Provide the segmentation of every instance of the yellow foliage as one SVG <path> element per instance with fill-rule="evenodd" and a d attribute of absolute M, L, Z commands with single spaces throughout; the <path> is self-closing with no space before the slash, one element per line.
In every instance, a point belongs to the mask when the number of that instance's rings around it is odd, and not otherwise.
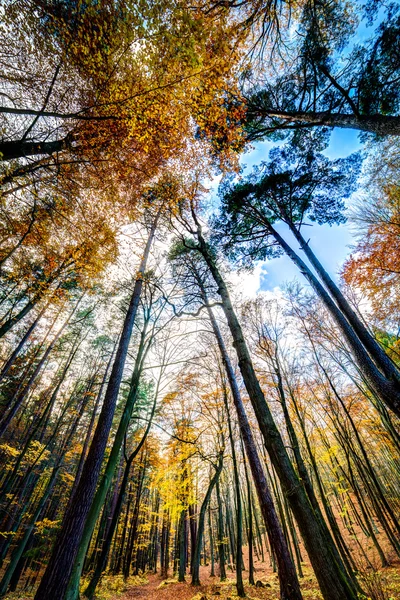
<path fill-rule="evenodd" d="M 15 458 L 19 456 L 20 452 L 20 451 L 6 443 L 4 443 L 0 445 L 0 451 L 5 453 L 6 454 L 10 457 Z M 8 468 L 10 467 L 5 467 Z"/>
<path fill-rule="evenodd" d="M 60 520 L 58 520 L 52 521 L 46 518 L 41 521 L 39 521 L 35 523 L 36 531 L 35 533 L 39 534 L 43 534 L 46 530 L 53 529 L 57 528 L 59 526 Z"/>

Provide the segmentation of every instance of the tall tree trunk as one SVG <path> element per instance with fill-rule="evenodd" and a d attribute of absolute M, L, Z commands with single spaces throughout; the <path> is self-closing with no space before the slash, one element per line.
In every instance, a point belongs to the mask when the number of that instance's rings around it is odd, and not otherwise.
<path fill-rule="evenodd" d="M 206 513 L 213 489 L 218 481 L 223 465 L 223 454 L 220 452 L 217 465 L 214 476 L 211 480 L 206 494 L 201 506 L 200 510 L 197 534 L 196 544 L 194 552 L 194 558 L 191 584 L 195 586 L 200 585 L 199 571 L 200 567 L 201 550 L 203 539 L 205 524 L 205 517 Z"/>
<path fill-rule="evenodd" d="M 60 140 L 50 141 L 36 142 L 24 140 L 6 141 L 0 142 L 0 160 L 7 161 L 34 155 L 50 155 L 61 151 L 69 147 L 69 138 L 65 138 Z"/>
<path fill-rule="evenodd" d="M 275 423 L 256 375 L 240 325 L 233 308 L 226 285 L 221 275 L 202 235 L 200 226 L 195 215 L 197 229 L 198 249 L 203 256 L 218 287 L 218 291 L 221 297 L 223 309 L 233 338 L 243 379 L 258 421 L 266 449 L 279 476 L 282 486 L 287 497 L 301 533 L 311 562 L 320 586 L 322 594 L 325 600 L 356 600 L 358 595 L 357 588 L 352 575 L 347 572 L 326 525 L 320 521 L 314 512 L 303 487 L 300 482 L 288 456 L 284 443 Z"/>
<path fill-rule="evenodd" d="M 88 427 L 86 433 L 82 451 L 79 460 L 72 488 L 70 494 L 69 502 L 72 502 L 75 492 L 81 478 L 84 465 L 96 417 L 97 410 L 101 400 L 103 391 L 108 375 L 111 364 L 113 359 L 116 346 L 116 343 L 115 343 L 105 370 L 96 398 Z"/>
<path fill-rule="evenodd" d="M 247 498 L 248 512 L 248 535 L 249 557 L 249 581 L 250 585 L 255 585 L 254 576 L 254 569 L 253 548 L 254 540 L 253 523 L 253 519 L 252 502 L 250 481 L 248 471 L 243 443 L 243 439 L 241 436 L 241 447 L 242 451 L 245 474 L 246 482 Z"/>
<path fill-rule="evenodd" d="M 396 415 L 400 417 L 400 388 L 397 380 L 388 380 L 378 368 L 371 358 L 352 326 L 329 295 L 326 290 L 307 266 L 304 262 L 293 250 L 280 234 L 274 229 L 270 223 L 266 221 L 266 225 L 271 234 L 289 257 L 308 281 L 331 315 L 342 333 L 361 371 L 372 388 L 377 395 Z"/>
<path fill-rule="evenodd" d="M 378 114 L 368 115 L 357 115 L 353 113 L 348 114 L 342 113 L 332 113 L 328 111 L 315 112 L 287 111 L 282 111 L 278 109 L 271 109 L 264 112 L 261 108 L 260 116 L 281 119 L 286 128 L 288 123 L 292 123 L 294 128 L 301 125 L 336 127 L 364 131 L 382 136 L 395 135 L 400 135 L 400 117 L 396 116 Z M 270 131 L 279 130 L 281 125 L 275 124 L 276 125 L 266 126 L 265 130 Z M 257 107 L 255 107 L 255 112 L 257 111 Z"/>
<path fill-rule="evenodd" d="M 194 559 L 194 551 L 196 546 L 197 534 L 197 516 L 196 511 L 197 513 L 196 505 L 190 503 L 188 507 L 189 518 L 190 540 L 190 573 L 192 574 L 193 563 Z"/>
<path fill-rule="evenodd" d="M 179 559 L 178 582 L 185 582 L 186 564 L 186 541 L 187 537 L 186 532 L 187 523 L 186 514 L 186 509 L 182 509 L 180 515 L 179 521 L 178 536 Z"/>
<path fill-rule="evenodd" d="M 56 598 L 63 600 L 66 596 L 68 585 L 81 542 L 85 525 L 94 497 L 106 446 L 113 419 L 130 340 L 139 303 L 143 284 L 143 278 L 151 246 L 155 233 L 160 213 L 159 211 L 151 228 L 124 323 L 115 359 L 97 425 L 83 469 L 81 478 L 74 495 L 74 502 L 69 505 L 66 513 L 51 556 L 35 596 L 35 600 L 52 600 Z M 78 586 L 74 585 L 72 598 L 78 595 Z"/>
<path fill-rule="evenodd" d="M 226 578 L 226 566 L 224 536 L 223 519 L 223 515 L 221 495 L 220 490 L 219 481 L 217 481 L 216 486 L 216 491 L 218 507 L 218 536 L 217 540 L 218 554 L 220 573 L 220 580 L 225 582 Z"/>
<path fill-rule="evenodd" d="M 225 384 L 224 386 L 224 403 L 227 416 L 229 435 L 231 447 L 234 476 L 236 500 L 236 521 L 237 525 L 236 532 L 236 582 L 237 592 L 239 597 L 245 597 L 245 592 L 243 583 L 242 568 L 242 559 L 243 533 L 242 528 L 243 514 L 240 487 L 240 482 L 237 461 L 231 421 L 228 402 L 227 391 Z"/>
<path fill-rule="evenodd" d="M 215 577 L 215 568 L 214 547 L 214 543 L 213 530 L 211 514 L 211 503 L 209 503 L 208 512 L 209 535 L 210 545 L 210 558 L 211 566 L 210 577 Z"/>

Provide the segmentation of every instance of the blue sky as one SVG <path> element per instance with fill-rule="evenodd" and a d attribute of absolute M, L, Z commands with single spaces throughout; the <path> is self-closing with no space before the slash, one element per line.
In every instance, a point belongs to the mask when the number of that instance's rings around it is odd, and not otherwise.
<path fill-rule="evenodd" d="M 351 247 L 355 242 L 350 230 L 349 223 L 331 226 L 314 224 L 303 229 L 303 233 L 310 241 L 310 245 L 330 275 L 337 279 L 337 275 L 345 259 L 351 251 Z M 265 261 L 262 265 L 260 281 L 260 290 L 271 290 L 295 279 L 303 284 L 307 283 L 289 258 L 285 256 Z M 361 148 L 358 138 L 359 131 L 335 128 L 332 132 L 329 146 L 324 153 L 332 159 L 345 157 Z M 245 173 L 262 161 L 268 159 L 268 153 L 273 144 L 269 142 L 263 142 L 255 145 L 253 150 L 243 155 L 241 161 Z M 293 248 L 297 250 L 298 245 L 282 223 L 278 228 L 288 241 L 293 243 Z M 305 259 L 302 252 L 301 257 Z"/>

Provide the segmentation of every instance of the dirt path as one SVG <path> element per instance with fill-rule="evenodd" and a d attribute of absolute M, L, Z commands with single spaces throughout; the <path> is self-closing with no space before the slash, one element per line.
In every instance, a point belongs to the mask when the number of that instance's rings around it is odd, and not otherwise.
<path fill-rule="evenodd" d="M 190 583 L 191 576 L 187 574 L 185 583 L 177 583 L 173 578 L 163 582 L 160 576 L 151 574 L 147 575 L 149 583 L 129 589 L 120 600 L 132 600 L 136 599 L 147 600 L 191 600 L 194 598 L 197 600 L 225 600 L 237 598 L 234 576 L 235 574 L 228 572 L 228 581 L 221 583 L 218 576 L 213 578 L 209 576 L 210 567 L 201 567 L 200 572 L 200 577 L 202 584 L 200 587 L 192 587 Z M 274 599 L 280 596 L 276 596 L 277 586 L 277 580 L 276 576 L 270 573 L 268 578 L 270 582 L 266 588 L 258 588 L 246 586 L 247 591 L 252 598 L 262 600 Z M 263 573 L 259 571 L 257 575 L 265 581 L 265 568 Z"/>
<path fill-rule="evenodd" d="M 190 583 L 190 575 L 187 575 L 185 583 L 178 583 L 172 580 L 163 581 L 159 575 L 148 575 L 149 583 L 144 585 L 132 588 L 124 595 L 123 600 L 137 599 L 146 600 L 154 599 L 161 600 L 190 600 L 199 593 L 199 598 L 203 595 L 211 598 L 216 597 L 214 592 L 219 591 L 219 578 L 210 578 L 208 574 L 209 568 L 203 568 L 200 574 L 203 585 L 199 587 L 192 587 Z M 224 585 L 230 593 L 233 588 L 234 580 L 232 579 L 232 585 Z"/>
<path fill-rule="evenodd" d="M 190 575 L 186 575 L 186 583 L 178 583 L 172 579 L 163 581 L 159 575 L 147 574 L 148 584 L 132 587 L 122 596 L 112 600 L 237 600 L 236 589 L 232 573 L 228 573 L 228 581 L 221 583 L 218 577 L 210 578 L 209 573 L 209 567 L 201 567 L 200 576 L 203 586 L 193 588 L 190 584 Z M 381 590 L 382 594 L 380 597 L 392 600 L 400 599 L 400 566 L 398 562 L 391 567 L 383 569 L 376 574 L 371 573 L 373 587 Z M 261 569 L 259 564 L 255 578 L 263 583 L 263 587 L 250 586 L 245 582 L 246 595 L 253 600 L 277 600 L 279 596 L 279 588 L 277 576 L 268 569 Z M 304 577 L 300 580 L 304 598 L 308 600 L 322 600 L 314 574 L 308 566 L 304 565 Z M 363 581 L 363 587 L 368 586 L 368 581 Z M 248 576 L 245 571 L 244 577 Z"/>

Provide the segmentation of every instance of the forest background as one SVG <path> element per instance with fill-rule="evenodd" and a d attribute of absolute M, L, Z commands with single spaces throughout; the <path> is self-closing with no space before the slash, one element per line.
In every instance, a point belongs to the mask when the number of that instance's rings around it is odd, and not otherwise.
<path fill-rule="evenodd" d="M 178 0 L 5 0 L 0 3 L 0 217 L 0 455 L 0 597 L 43 600 L 120 597 L 210 599 L 218 596 L 292 600 L 394 599 L 400 596 L 400 384 L 399 351 L 400 295 L 400 115 L 400 8 L 398 2 L 350 0 L 236 0 L 182 2 Z"/>

